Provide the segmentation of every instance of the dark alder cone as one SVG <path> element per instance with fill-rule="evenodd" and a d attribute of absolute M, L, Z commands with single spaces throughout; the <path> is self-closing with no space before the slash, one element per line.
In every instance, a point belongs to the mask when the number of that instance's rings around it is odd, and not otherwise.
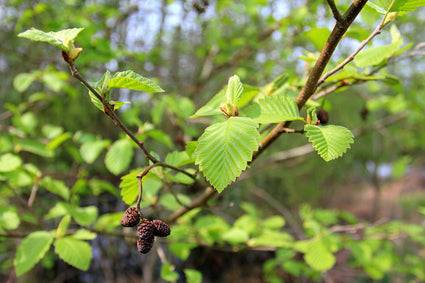
<path fill-rule="evenodd" d="M 137 228 L 137 231 L 139 238 L 146 239 L 150 238 L 154 236 L 155 227 L 153 223 L 150 221 L 146 219 L 143 219 L 143 220 L 139 225 Z"/>
<path fill-rule="evenodd" d="M 329 120 L 327 111 L 326 111 L 322 109 L 320 110 L 319 110 L 317 114 L 317 118 L 320 122 L 321 124 L 326 125 L 328 123 L 328 119 Z"/>
<path fill-rule="evenodd" d="M 153 245 L 154 241 L 154 232 L 155 228 L 154 224 L 146 219 L 144 219 L 137 228 L 137 232 L 139 237 L 139 239 L 137 242 L 137 246 L 140 253 L 144 253 L 144 254 L 150 251 Z"/>
<path fill-rule="evenodd" d="M 170 228 L 166 223 L 161 220 L 153 220 L 152 223 L 154 224 L 155 228 L 154 232 L 154 236 L 162 237 L 166 237 L 171 234 L 169 233 L 171 232 Z"/>
<path fill-rule="evenodd" d="M 137 225 L 140 221 L 140 217 L 138 212 L 137 211 L 136 207 L 131 207 L 127 209 L 123 215 L 121 221 L 122 226 L 127 227 L 133 227 Z"/>
<path fill-rule="evenodd" d="M 145 254 L 149 252 L 153 246 L 154 241 L 154 237 L 153 235 L 149 238 L 139 238 L 137 242 L 137 247 L 139 252 Z"/>

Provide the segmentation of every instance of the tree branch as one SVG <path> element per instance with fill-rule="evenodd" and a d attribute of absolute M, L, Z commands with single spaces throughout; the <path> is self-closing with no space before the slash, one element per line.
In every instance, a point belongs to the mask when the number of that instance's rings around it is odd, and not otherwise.
<path fill-rule="evenodd" d="M 343 19 L 340 13 L 335 4 L 334 0 L 327 0 L 328 4 L 329 5 L 331 9 L 335 19 L 336 19 L 337 22 L 342 22 L 343 20 Z"/>

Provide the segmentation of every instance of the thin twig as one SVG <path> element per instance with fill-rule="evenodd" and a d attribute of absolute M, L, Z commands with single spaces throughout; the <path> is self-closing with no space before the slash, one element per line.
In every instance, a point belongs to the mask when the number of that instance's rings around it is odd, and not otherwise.
<path fill-rule="evenodd" d="M 336 6 L 334 0 L 327 0 L 328 4 L 330 7 L 334 16 L 334 17 L 338 23 L 342 23 L 343 22 L 343 18 Z"/>
<path fill-rule="evenodd" d="M 140 208 L 140 205 L 142 198 L 143 189 L 142 178 L 148 174 L 151 169 L 157 166 L 159 166 L 158 163 L 155 163 L 148 166 L 140 173 L 135 177 L 138 179 L 139 189 L 139 195 L 137 200 L 136 207 L 137 211 L 138 211 L 142 218 L 144 218 Z"/>
<path fill-rule="evenodd" d="M 381 21 L 380 23 L 375 29 L 368 37 L 367 39 L 363 40 L 356 50 L 341 63 L 336 67 L 323 75 L 323 77 L 318 81 L 317 86 L 319 86 L 324 83 L 326 79 L 340 70 L 346 65 L 350 62 L 354 60 L 355 56 L 376 36 L 381 33 L 383 27 L 387 18 L 388 12 L 387 13 Z M 394 2 L 394 0 L 388 10 L 389 11 L 390 10 Z M 328 2 L 333 2 L 333 0 L 328 0 Z"/>
<path fill-rule="evenodd" d="M 143 141 L 139 141 L 128 129 L 120 120 L 112 109 L 109 103 L 80 75 L 73 62 L 68 60 L 67 62 L 70 68 L 72 76 L 82 82 L 87 89 L 94 94 L 97 99 L 101 102 L 104 108 L 106 114 L 113 120 L 114 124 L 120 128 L 141 148 L 144 153 L 144 156 L 150 160 L 154 163 L 159 162 L 155 157 L 151 155 L 145 147 Z"/>

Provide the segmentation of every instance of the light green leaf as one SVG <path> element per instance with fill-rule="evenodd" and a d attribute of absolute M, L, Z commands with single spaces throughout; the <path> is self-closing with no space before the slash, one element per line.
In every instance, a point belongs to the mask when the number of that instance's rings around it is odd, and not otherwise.
<path fill-rule="evenodd" d="M 0 207 L 0 232 L 4 232 L 4 230 L 12 230 L 18 228 L 20 221 L 16 208 L 12 207 Z"/>
<path fill-rule="evenodd" d="M 40 41 L 49 43 L 60 48 L 64 51 L 68 52 L 71 44 L 76 37 L 84 28 L 77 28 L 67 29 L 56 32 L 46 32 L 33 28 L 30 29 L 18 34 L 18 38 L 19 37 L 27 38 L 34 41 Z"/>
<path fill-rule="evenodd" d="M 166 262 L 162 265 L 161 272 L 161 278 L 162 278 L 167 281 L 175 281 L 179 278 L 179 274 L 175 271 L 175 267 L 168 262 Z"/>
<path fill-rule="evenodd" d="M 82 240 L 92 240 L 96 238 L 97 236 L 97 234 L 88 230 L 84 229 L 80 229 L 75 232 L 75 233 L 70 236 L 71 237 L 75 239 Z M 120 221 L 117 222 L 120 223 Z"/>
<path fill-rule="evenodd" d="M 15 259 L 14 260 L 15 271 L 17 276 L 20 276 L 35 266 L 46 253 L 49 249 L 53 239 L 50 233 L 46 231 L 37 231 L 30 234 L 22 240 L 21 244 L 18 246 Z"/>
<path fill-rule="evenodd" d="M 90 164 L 94 162 L 102 152 L 106 146 L 107 147 L 109 145 L 109 141 L 100 140 L 97 140 L 93 141 L 87 141 L 82 144 L 80 148 L 80 154 L 84 161 Z"/>
<path fill-rule="evenodd" d="M 390 12 L 405 11 L 413 11 L 422 6 L 425 6 L 425 0 L 396 0 L 391 9 Z M 368 0 L 368 5 L 375 9 L 378 13 L 385 14 L 386 12 L 389 8 L 390 7 L 393 0 L 370 0 L 369 2 Z"/>
<path fill-rule="evenodd" d="M 395 55 L 398 50 L 400 49 L 403 44 L 403 38 L 398 30 L 395 25 L 392 25 L 390 30 L 392 38 L 392 43 L 388 45 L 370 47 L 362 51 L 354 58 L 354 62 L 356 66 L 362 68 L 362 67 L 373 66 L 380 64 L 383 61 Z"/>
<path fill-rule="evenodd" d="M 106 155 L 105 160 L 105 164 L 108 170 L 115 175 L 119 174 L 126 170 L 130 164 L 134 153 L 131 142 L 126 139 L 122 139 L 113 143 Z"/>
<path fill-rule="evenodd" d="M 220 192 L 238 177 L 247 166 L 247 162 L 251 160 L 253 151 L 258 150 L 258 141 L 260 136 L 257 130 L 258 126 L 252 119 L 243 117 L 232 117 L 224 122 L 214 124 L 208 127 L 199 139 L 199 142 L 195 152 L 196 158 L 195 164 L 199 165 L 200 170 L 202 171 L 209 182 Z"/>
<path fill-rule="evenodd" d="M 36 140 L 27 138 L 29 139 L 19 139 L 15 148 L 16 148 L 17 151 L 25 151 L 29 152 L 45 157 L 49 158 L 54 156 L 54 151 L 47 148 L 47 145 Z"/>
<path fill-rule="evenodd" d="M 264 228 L 268 229 L 277 230 L 281 229 L 285 224 L 285 219 L 281 216 L 275 215 L 277 216 L 272 216 L 265 219 L 261 222 L 261 226 Z"/>
<path fill-rule="evenodd" d="M 315 270 L 323 272 L 328 270 L 332 268 L 336 261 L 335 257 L 325 246 L 321 241 L 316 241 L 309 244 L 308 248 L 304 256 L 305 262 Z"/>
<path fill-rule="evenodd" d="M 57 148 L 59 146 L 64 142 L 73 136 L 71 134 L 67 132 L 68 133 L 65 133 L 52 139 L 46 147 L 49 150 L 53 150 Z"/>
<path fill-rule="evenodd" d="M 234 75 L 235 76 L 230 77 L 228 81 L 228 86 L 226 92 L 226 100 L 236 106 L 241 97 L 243 90 L 243 86 L 238 76 Z"/>
<path fill-rule="evenodd" d="M 89 96 L 91 100 L 91 101 L 95 106 L 97 108 L 101 111 L 104 112 L 104 107 L 102 102 L 90 91 L 89 92 Z M 97 88 L 96 90 L 98 91 Z"/>
<path fill-rule="evenodd" d="M 64 184 L 64 182 L 59 180 L 55 180 L 50 177 L 46 177 L 41 180 L 40 185 L 44 187 L 49 191 L 62 197 L 63 199 L 68 200 L 70 195 L 68 187 Z"/>
<path fill-rule="evenodd" d="M 109 80 L 108 84 L 109 88 L 122 88 L 148 92 L 164 92 L 164 90 L 153 81 L 141 76 L 133 71 L 129 70 L 127 71 L 119 72 L 114 75 L 112 79 Z"/>
<path fill-rule="evenodd" d="M 290 97 L 285 95 L 286 96 L 272 96 L 266 97 L 260 100 L 247 108 L 243 113 L 247 116 L 251 118 L 256 122 L 263 124 L 270 123 L 276 123 L 284 121 L 303 120 L 302 116 L 300 118 L 298 107 L 294 99 Z"/>
<path fill-rule="evenodd" d="M 341 126 L 331 125 L 323 126 L 305 125 L 304 129 L 306 132 L 306 137 L 308 137 L 313 146 L 320 156 L 326 161 L 330 161 L 337 158 L 342 156 L 354 141 L 353 140 L 353 134 L 346 128 Z"/>
<path fill-rule="evenodd" d="M 122 212 L 117 212 L 115 213 L 111 213 L 105 214 L 99 217 L 94 226 L 96 228 L 95 229 L 108 231 L 112 231 L 117 227 L 121 225 L 120 222 L 121 219 L 123 214 Z"/>
<path fill-rule="evenodd" d="M 56 237 L 57 239 L 62 238 L 65 234 L 69 226 L 71 220 L 71 216 L 68 214 L 64 216 L 59 224 L 57 229 L 56 232 Z"/>
<path fill-rule="evenodd" d="M 331 32 L 328 28 L 314 28 L 304 33 L 307 38 L 309 39 L 316 49 L 316 50 L 321 51 L 323 48 Z"/>
<path fill-rule="evenodd" d="M 178 167 L 192 163 L 195 161 L 194 158 L 191 158 L 186 151 L 173 151 L 167 155 L 165 159 L 165 163 Z"/>
<path fill-rule="evenodd" d="M 248 233 L 245 231 L 239 228 L 232 228 L 228 230 L 222 235 L 222 239 L 232 244 L 244 243 L 244 242 L 248 241 L 249 237 Z"/>
<path fill-rule="evenodd" d="M 18 168 L 22 165 L 22 161 L 21 158 L 10 153 L 6 153 L 0 156 L 0 172 L 9 172 L 13 171 Z"/>
<path fill-rule="evenodd" d="M 202 283 L 202 274 L 200 271 L 193 269 L 184 269 L 184 271 L 186 278 L 186 282 L 189 283 Z"/>
<path fill-rule="evenodd" d="M 19 74 L 14 78 L 13 85 L 15 89 L 19 92 L 23 92 L 24 91 L 36 80 L 37 76 L 37 74 L 35 73 L 23 73 Z"/>
<path fill-rule="evenodd" d="M 127 205 L 131 205 L 136 199 L 139 193 L 138 181 L 136 177 L 142 170 L 143 169 L 139 169 L 131 172 L 121 177 L 121 182 L 119 186 L 121 189 L 121 193 L 122 199 Z M 146 177 L 142 179 L 142 183 L 147 177 L 146 175 Z"/>
<path fill-rule="evenodd" d="M 97 219 L 98 211 L 97 207 L 93 206 L 88 206 L 86 207 L 80 207 L 72 208 L 70 211 L 72 216 L 79 225 L 84 226 L 88 226 L 94 222 Z"/>
<path fill-rule="evenodd" d="M 88 270 L 92 256 L 92 250 L 91 246 L 87 243 L 83 241 L 70 237 L 67 237 L 56 240 L 54 244 L 55 248 L 55 253 L 59 255 L 60 258 L 72 266 L 84 271 Z"/>
<path fill-rule="evenodd" d="M 197 244 L 193 243 L 177 242 L 170 243 L 172 242 L 168 243 L 168 247 L 173 254 L 179 258 L 183 260 L 186 260 L 189 256 L 193 248 L 197 247 Z M 172 231 L 174 234 L 174 229 Z"/>

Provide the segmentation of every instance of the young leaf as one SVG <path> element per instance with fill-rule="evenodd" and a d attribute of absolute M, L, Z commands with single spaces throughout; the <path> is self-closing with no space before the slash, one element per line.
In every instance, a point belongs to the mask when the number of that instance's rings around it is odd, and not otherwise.
<path fill-rule="evenodd" d="M 68 214 L 64 216 L 59 224 L 59 225 L 56 231 L 56 238 L 58 239 L 64 236 L 69 226 L 71 220 L 71 216 Z"/>
<path fill-rule="evenodd" d="M 305 262 L 315 270 L 324 272 L 332 268 L 336 261 L 335 257 L 325 246 L 322 242 L 318 241 L 309 244 L 306 252 L 304 256 Z"/>
<path fill-rule="evenodd" d="M 420 7 L 425 5 L 425 1 L 423 0 L 406 0 L 402 1 L 394 1 L 394 3 L 392 7 L 391 8 L 390 12 L 405 11 L 413 11 Z M 375 9 L 378 13 L 385 14 L 390 7 L 393 0 L 370 0 L 369 2 L 368 0 L 368 5 Z"/>
<path fill-rule="evenodd" d="M 80 148 L 80 154 L 84 161 L 90 164 L 94 162 L 102 152 L 103 151 L 105 147 L 109 145 L 109 141 L 103 140 L 96 140 L 92 141 L 87 141 L 82 144 Z"/>
<path fill-rule="evenodd" d="M 6 153 L 0 156 L 0 172 L 10 172 L 18 168 L 22 165 L 22 161 L 21 158 L 10 153 Z"/>
<path fill-rule="evenodd" d="M 56 240 L 54 244 L 55 248 L 55 253 L 59 255 L 60 258 L 69 264 L 79 269 L 84 271 L 88 270 L 92 256 L 92 251 L 91 246 L 87 243 L 83 241 L 70 237 L 67 237 Z"/>
<path fill-rule="evenodd" d="M 27 38 L 34 41 L 40 41 L 49 43 L 60 48 L 64 51 L 69 52 L 70 45 L 76 37 L 84 28 L 77 28 L 67 29 L 56 32 L 46 32 L 33 28 L 32 28 L 24 32 L 18 34 L 18 38 L 19 37 Z"/>
<path fill-rule="evenodd" d="M 50 177 L 45 177 L 41 180 L 40 185 L 44 187 L 49 191 L 60 196 L 65 200 L 69 200 L 70 194 L 68 187 L 64 184 L 64 182 L 59 180 L 55 180 Z"/>
<path fill-rule="evenodd" d="M 53 239 L 50 233 L 46 231 L 37 231 L 32 233 L 25 237 L 17 249 L 16 256 L 14 260 L 15 271 L 17 276 L 21 275 L 33 268 L 35 264 L 39 262 L 44 256 L 49 249 Z"/>
<path fill-rule="evenodd" d="M 398 30 L 395 25 L 392 25 L 390 30 L 392 38 L 392 42 L 388 45 L 378 46 L 374 46 L 366 49 L 361 52 L 354 58 L 354 62 L 357 67 L 375 66 L 381 63 L 382 61 L 395 55 L 398 50 L 400 49 L 403 44 L 403 38 Z"/>
<path fill-rule="evenodd" d="M 243 86 L 238 76 L 236 75 L 235 75 L 230 78 L 229 77 L 228 86 L 226 92 L 226 100 L 232 104 L 236 106 L 236 105 L 240 99 L 243 91 Z"/>
<path fill-rule="evenodd" d="M 337 158 L 341 156 L 346 152 L 347 148 L 350 148 L 350 144 L 354 142 L 352 133 L 347 129 L 345 127 L 333 125 L 322 126 L 306 125 L 305 124 L 304 129 L 306 132 L 306 137 L 308 137 L 313 146 L 318 153 L 325 161 L 329 161 Z"/>
<path fill-rule="evenodd" d="M 227 121 L 214 124 L 207 128 L 200 138 L 195 152 L 196 158 L 196 163 L 199 167 L 213 187 L 220 192 L 239 176 L 242 171 L 246 169 L 247 162 L 251 160 L 253 151 L 258 150 L 258 141 L 260 136 L 257 130 L 258 124 L 249 118 L 241 117 L 230 117 Z"/>
<path fill-rule="evenodd" d="M 126 139 L 122 139 L 113 143 L 111 147 L 107 153 L 105 159 L 105 164 L 108 170 L 115 175 L 117 175 L 121 173 L 127 169 L 132 159 L 134 152 L 130 141 Z"/>
<path fill-rule="evenodd" d="M 153 81 L 149 79 L 145 78 L 131 70 L 119 72 L 114 75 L 112 79 L 108 81 L 109 88 L 122 88 L 148 92 L 164 92 L 164 90 Z"/>
<path fill-rule="evenodd" d="M 284 121 L 303 120 L 302 116 L 300 118 L 298 107 L 294 99 L 288 96 L 268 96 L 270 97 L 265 97 L 247 108 L 243 113 L 247 116 L 251 118 L 256 122 L 263 124 L 270 123 L 276 123 Z"/>

